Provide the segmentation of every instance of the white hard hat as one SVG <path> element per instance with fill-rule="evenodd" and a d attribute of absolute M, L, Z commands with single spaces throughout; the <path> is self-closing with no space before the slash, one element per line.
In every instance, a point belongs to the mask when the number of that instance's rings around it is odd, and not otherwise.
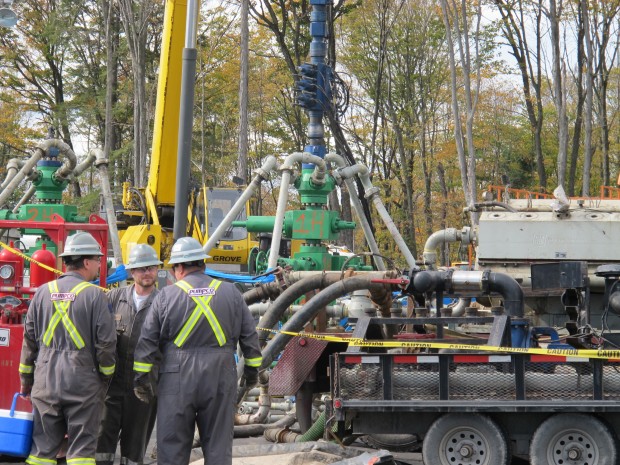
<path fill-rule="evenodd" d="M 99 244 L 92 235 L 86 232 L 79 232 L 74 235 L 67 238 L 63 253 L 59 255 L 60 257 L 81 256 L 102 256 L 101 248 Z"/>
<path fill-rule="evenodd" d="M 211 257 L 204 252 L 201 244 L 195 239 L 191 237 L 183 237 L 176 241 L 171 250 L 171 255 L 168 264 L 173 264 L 193 262 L 205 259 Z"/>

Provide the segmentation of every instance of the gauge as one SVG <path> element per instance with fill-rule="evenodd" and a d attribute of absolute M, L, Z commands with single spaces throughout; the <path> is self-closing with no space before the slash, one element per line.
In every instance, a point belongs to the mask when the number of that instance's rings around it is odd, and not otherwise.
<path fill-rule="evenodd" d="M 22 302 L 21 300 L 15 297 L 10 295 L 8 295 L 0 297 L 0 307 L 10 306 L 17 307 L 15 306 L 19 306 L 23 303 Z"/>
<path fill-rule="evenodd" d="M 0 278 L 7 280 L 14 276 L 14 270 L 13 266 L 9 265 L 4 265 L 0 267 Z"/>

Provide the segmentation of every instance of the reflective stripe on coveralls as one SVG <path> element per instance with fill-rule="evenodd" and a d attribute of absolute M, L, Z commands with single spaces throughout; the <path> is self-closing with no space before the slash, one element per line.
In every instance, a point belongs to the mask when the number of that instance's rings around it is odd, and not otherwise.
<path fill-rule="evenodd" d="M 80 292 L 87 287 L 93 285 L 87 282 L 81 282 L 68 293 L 59 294 L 57 281 L 53 281 L 48 283 L 52 301 L 56 311 L 52 317 L 46 330 L 43 337 L 43 343 L 50 348 L 56 326 L 62 321 L 64 326 L 72 340 L 78 349 L 82 349 L 85 345 L 84 341 L 77 330 L 75 326 L 69 317 L 67 312 L 71 303 Z M 58 299 L 53 298 L 56 293 Z"/>
<path fill-rule="evenodd" d="M 181 348 L 195 327 L 201 314 L 205 316 L 214 333 L 219 345 L 222 346 L 226 343 L 226 337 L 218 321 L 209 304 L 216 291 L 222 283 L 214 278 L 206 289 L 195 289 L 185 281 L 179 281 L 174 284 L 185 291 L 188 295 L 197 305 L 195 309 L 188 319 L 175 339 L 174 343 L 177 347 Z M 209 294 L 197 294 L 193 295 L 192 291 L 204 291 Z"/>
<path fill-rule="evenodd" d="M 34 456 L 30 455 L 26 460 L 25 462 L 26 464 L 35 465 L 44 465 L 57 464 L 56 460 L 41 458 Z"/>
<path fill-rule="evenodd" d="M 143 363 L 135 361 L 133 367 L 134 371 L 144 373 L 150 373 L 151 370 L 153 366 L 153 364 L 147 363 Z"/>
<path fill-rule="evenodd" d="M 259 357 L 255 358 L 245 359 L 245 365 L 251 367 L 260 368 L 260 367 L 262 363 L 262 357 Z"/>
<path fill-rule="evenodd" d="M 31 455 L 26 459 L 26 463 L 32 465 L 46 465 L 57 464 L 57 460 L 41 458 Z M 67 465 L 95 465 L 95 458 L 72 458 L 66 460 Z"/>
<path fill-rule="evenodd" d="M 67 459 L 67 465 L 95 465 L 95 462 L 96 463 L 94 458 L 69 458 L 71 459 Z"/>
<path fill-rule="evenodd" d="M 34 371 L 34 366 L 32 365 L 27 365 L 20 363 L 19 366 L 19 373 L 30 374 L 32 374 Z"/>

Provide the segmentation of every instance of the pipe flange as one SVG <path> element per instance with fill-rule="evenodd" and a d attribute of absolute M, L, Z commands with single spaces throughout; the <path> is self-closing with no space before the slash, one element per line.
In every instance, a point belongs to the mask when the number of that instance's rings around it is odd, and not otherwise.
<path fill-rule="evenodd" d="M 260 177 L 265 181 L 269 179 L 269 173 L 265 170 L 262 168 L 258 168 L 254 170 L 253 173 L 254 174 Z"/>
<path fill-rule="evenodd" d="M 453 274 L 455 270 L 451 268 L 450 268 L 445 271 L 444 283 L 447 284 L 447 288 L 444 290 L 450 293 L 454 293 L 454 291 L 452 279 Z"/>
<path fill-rule="evenodd" d="M 459 232 L 461 237 L 460 236 L 461 242 L 462 244 L 467 245 L 471 244 L 473 241 L 472 235 L 471 233 L 472 229 L 468 226 L 464 226 Z"/>
<path fill-rule="evenodd" d="M 336 185 L 341 186 L 344 181 L 344 179 L 340 172 L 341 168 L 337 168 L 339 169 L 332 170 L 332 176 L 336 184 Z"/>
<path fill-rule="evenodd" d="M 374 186 L 373 186 L 365 190 L 365 195 L 364 197 L 369 200 L 371 200 L 375 197 L 380 193 L 380 189 L 378 187 Z"/>
<path fill-rule="evenodd" d="M 491 271 L 489 270 L 485 270 L 482 272 L 481 281 L 481 289 L 484 294 L 488 294 L 490 293 L 489 286 L 490 282 L 489 282 Z"/>
<path fill-rule="evenodd" d="M 295 168 L 293 165 L 289 166 L 281 165 L 278 170 L 281 172 L 289 172 L 291 175 L 292 177 Z"/>

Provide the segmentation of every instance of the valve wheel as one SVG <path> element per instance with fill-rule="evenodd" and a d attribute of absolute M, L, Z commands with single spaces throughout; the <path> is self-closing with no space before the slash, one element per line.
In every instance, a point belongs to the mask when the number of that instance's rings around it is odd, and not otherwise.
<path fill-rule="evenodd" d="M 264 273 L 267 269 L 269 257 L 269 254 L 270 250 L 267 251 L 259 250 L 256 256 L 255 263 L 255 268 L 257 272 L 257 274 Z"/>
<path fill-rule="evenodd" d="M 557 414 L 544 421 L 537 429 L 533 436 L 530 449 L 531 465 L 599 465 L 615 463 L 617 457 L 616 442 L 607 425 L 595 417 L 587 414 Z"/>
<path fill-rule="evenodd" d="M 440 465 L 508 465 L 511 458 L 508 442 L 502 429 L 490 418 L 484 415 L 476 414 L 446 414 L 439 418 L 432 424 L 424 438 L 422 452 L 424 463 Z"/>

